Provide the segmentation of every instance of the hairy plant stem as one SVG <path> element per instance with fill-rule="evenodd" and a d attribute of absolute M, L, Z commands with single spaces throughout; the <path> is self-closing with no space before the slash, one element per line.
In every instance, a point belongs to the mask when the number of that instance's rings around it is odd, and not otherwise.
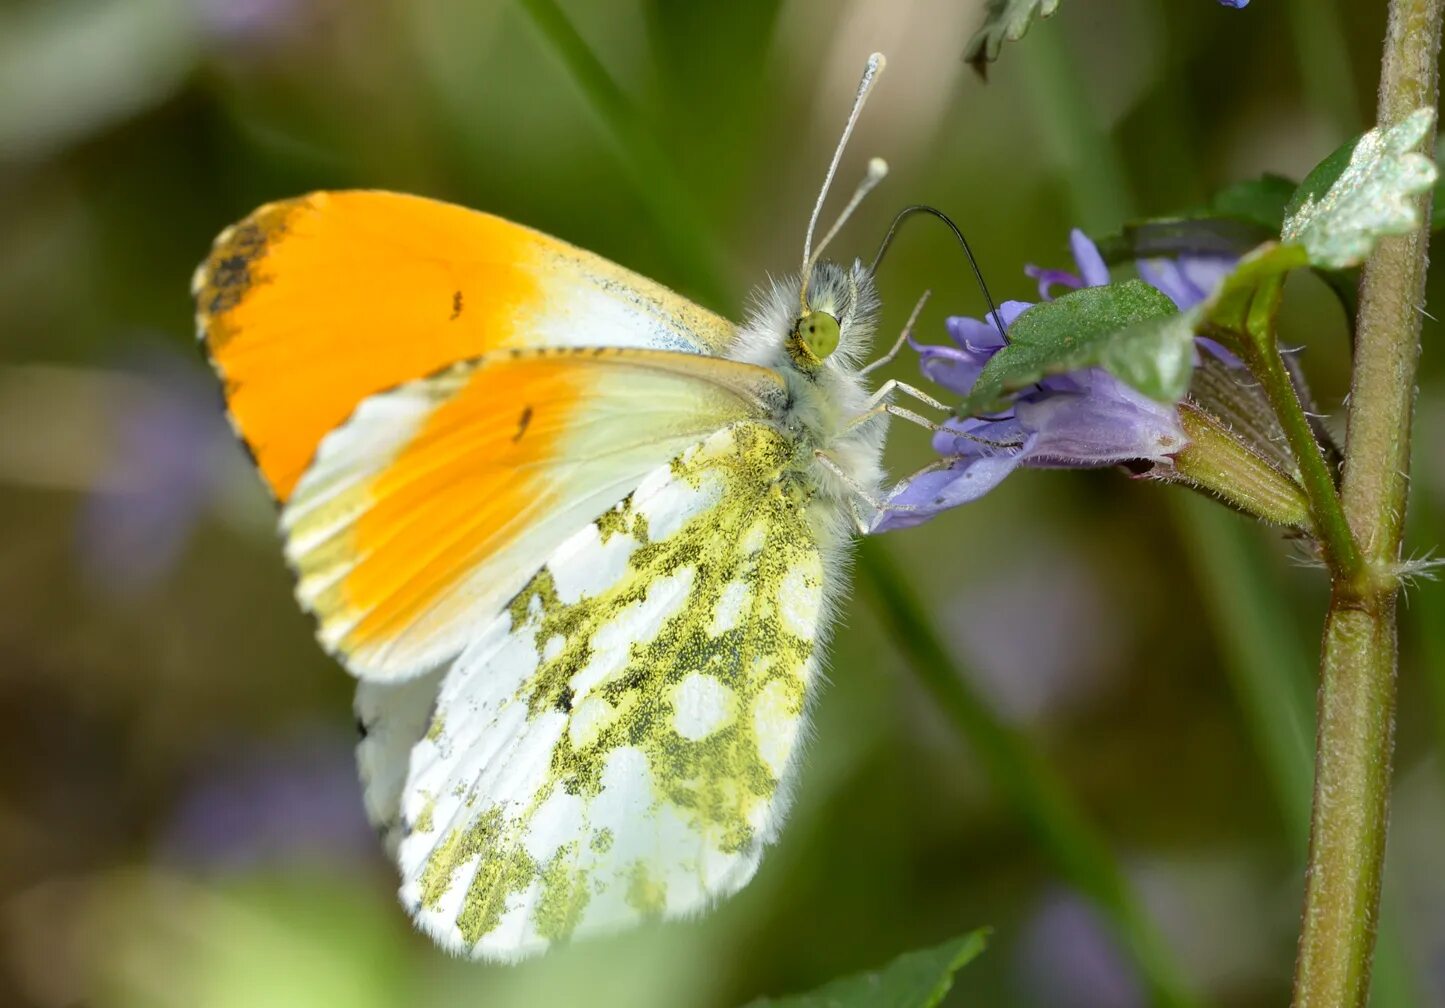
<path fill-rule="evenodd" d="M 1272 276 L 1262 283 L 1250 306 L 1245 325 L 1247 332 L 1242 348 L 1249 368 L 1264 390 L 1278 419 L 1300 471 L 1301 483 L 1308 497 L 1315 534 L 1322 545 L 1331 571 L 1337 580 L 1354 581 L 1361 571 L 1362 559 L 1342 507 L 1336 485 L 1277 344 L 1275 323 L 1283 290 L 1283 276 Z"/>
<path fill-rule="evenodd" d="M 1343 510 L 1363 557 L 1358 577 L 1335 577 L 1323 645 L 1310 851 L 1293 1001 L 1295 1008 L 1360 1008 L 1368 995 L 1387 828 L 1397 662 L 1396 603 L 1400 583 L 1398 569 L 1407 492 L 1411 424 L 1428 247 L 1428 224 L 1413 234 L 1382 241 L 1366 263 L 1361 282 L 1342 496 Z M 1437 67 L 1444 0 L 1391 0 L 1382 64 L 1378 124 L 1389 127 L 1420 106 L 1437 106 Z M 1423 220 L 1429 220 L 1429 194 L 1420 198 Z M 1423 147 L 1433 151 L 1433 130 Z"/>

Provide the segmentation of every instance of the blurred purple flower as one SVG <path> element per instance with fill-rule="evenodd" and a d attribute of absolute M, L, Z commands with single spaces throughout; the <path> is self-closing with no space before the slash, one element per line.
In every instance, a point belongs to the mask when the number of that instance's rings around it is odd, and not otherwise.
<path fill-rule="evenodd" d="M 1238 9 L 1242 9 L 1248 5 L 1249 0 L 1217 0 L 1222 5 Z"/>
<path fill-rule="evenodd" d="M 252 741 L 230 750 L 204 770 L 181 798 L 160 845 L 163 859 L 186 866 L 217 869 L 244 869 L 264 865 L 284 865 L 312 859 L 369 861 L 375 858 L 375 834 L 365 818 L 351 741 L 327 731 L 269 743 Z"/>
<path fill-rule="evenodd" d="M 1027 925 L 1017 956 L 1017 967 L 1027 988 L 1033 992 L 1039 1003 L 1062 1008 L 1135 1008 L 1146 1003 L 1139 983 L 1118 946 L 1092 908 L 1072 892 L 1059 891 L 1047 896 Z"/>
<path fill-rule="evenodd" d="M 224 45 L 247 46 L 263 46 L 302 33 L 315 14 L 313 0 L 195 0 L 204 30 L 211 39 Z"/>
<path fill-rule="evenodd" d="M 877 532 L 916 525 L 950 508 L 979 499 L 1017 468 L 1092 468 L 1139 460 L 1163 463 L 1188 443 L 1174 405 L 1154 401 L 1102 369 L 1091 368 L 1048 377 L 1014 396 L 1007 411 L 980 417 L 949 419 L 932 443 L 948 465 L 917 475 L 894 491 L 887 503 L 900 510 L 885 510 L 872 528 Z M 946 322 L 952 345 L 916 346 L 924 376 L 958 395 L 968 395 L 984 366 L 1005 344 L 998 328 L 1006 329 L 1032 304 L 1009 300 L 984 320 L 955 316 Z M 1139 274 L 1184 310 L 1202 301 L 1233 266 L 1234 259 L 1221 256 L 1189 256 L 1171 260 L 1140 261 Z M 1077 228 L 1069 236 L 1077 272 L 1028 266 L 1024 271 L 1038 281 L 1040 300 L 1053 300 L 1055 287 L 1073 289 L 1110 283 L 1109 270 L 1096 245 Z M 1232 363 L 1232 357 L 1212 342 L 1202 341 L 1209 350 Z"/>
<path fill-rule="evenodd" d="M 135 374 L 144 392 L 107 404 L 110 440 L 107 469 L 83 504 L 78 532 L 78 560 L 87 577 L 100 588 L 121 593 L 141 590 L 155 583 L 175 563 L 198 520 L 217 492 L 220 479 L 216 448 L 229 440 L 212 381 L 198 369 L 171 353 L 149 351 L 128 362 L 125 369 Z"/>

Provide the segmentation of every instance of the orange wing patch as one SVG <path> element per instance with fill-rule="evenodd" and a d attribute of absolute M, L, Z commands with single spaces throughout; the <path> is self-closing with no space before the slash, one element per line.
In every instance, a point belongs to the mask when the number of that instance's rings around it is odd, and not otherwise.
<path fill-rule="evenodd" d="M 717 353 L 732 339 L 732 325 L 658 285 L 577 248 L 499 218 L 424 198 L 381 192 L 322 192 L 265 206 L 220 235 L 194 280 L 199 328 L 213 362 L 224 379 L 231 416 L 277 499 L 287 501 L 325 434 L 342 423 L 365 397 L 502 348 L 553 345 L 637 346 L 704 353 Z"/>
<path fill-rule="evenodd" d="M 357 674 L 374 680 L 410 675 L 450 658 L 514 596 L 558 545 L 620 501 L 650 472 L 709 434 L 738 420 L 773 417 L 785 393 L 776 374 L 756 366 L 682 353 L 625 349 L 516 350 L 461 364 L 435 376 L 367 399 L 346 424 L 327 437 L 281 516 L 289 557 L 298 574 L 298 598 L 318 619 L 320 639 Z"/>
<path fill-rule="evenodd" d="M 472 567 L 501 544 L 518 536 L 517 520 L 538 505 L 553 506 L 562 487 L 549 480 L 543 466 L 558 455 L 557 441 L 575 421 L 584 375 L 575 362 L 549 355 L 512 360 L 472 372 L 451 398 L 438 406 L 411 442 L 369 488 L 374 504 L 356 523 L 354 540 L 360 560 L 344 583 L 347 605 L 367 614 L 348 634 L 355 641 L 382 639 L 420 618 L 433 598 L 452 587 Z"/>

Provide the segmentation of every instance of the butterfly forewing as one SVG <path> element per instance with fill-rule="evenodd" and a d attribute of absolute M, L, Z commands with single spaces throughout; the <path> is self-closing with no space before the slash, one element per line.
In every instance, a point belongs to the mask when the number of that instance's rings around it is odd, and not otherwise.
<path fill-rule="evenodd" d="M 646 473 L 718 429 L 741 419 L 765 417 L 784 393 L 776 376 L 766 369 L 721 359 L 659 350 L 589 349 L 516 350 L 480 358 L 367 399 L 348 422 L 324 439 L 315 461 L 282 511 L 287 555 L 298 575 L 297 598 L 317 616 L 319 638 L 359 676 L 382 679 L 416 674 L 454 657 L 533 575 L 555 548 L 634 489 Z"/>
<path fill-rule="evenodd" d="M 402 723 L 404 706 L 384 702 L 397 687 L 362 683 L 358 709 L 378 712 L 362 751 L 370 772 L 369 808 L 397 809 L 402 895 L 420 925 L 446 945 L 485 958 L 512 959 L 579 934 L 613 929 L 641 919 L 692 913 L 747 882 L 786 810 L 788 784 L 815 670 L 825 571 L 804 488 L 794 479 L 791 442 L 765 423 L 738 422 L 648 475 L 625 501 L 559 545 L 508 606 L 444 671 L 430 721 Z M 378 732 L 392 755 L 401 736 L 415 736 L 398 804 Z"/>
<path fill-rule="evenodd" d="M 277 500 L 287 500 L 325 434 L 345 421 L 362 399 L 450 365 L 502 349 L 523 347 L 628 346 L 707 354 L 720 353 L 732 338 L 732 325 L 656 283 L 574 246 L 498 217 L 434 200 L 380 191 L 320 192 L 266 205 L 221 234 L 193 279 L 198 325 L 207 352 L 225 382 L 229 414 Z"/>

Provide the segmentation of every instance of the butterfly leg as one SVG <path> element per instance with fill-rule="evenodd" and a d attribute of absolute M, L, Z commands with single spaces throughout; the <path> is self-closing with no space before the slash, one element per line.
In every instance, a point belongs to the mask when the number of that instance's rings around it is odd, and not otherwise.
<path fill-rule="evenodd" d="M 883 403 L 874 405 L 850 419 L 843 429 L 846 433 L 879 416 L 887 414 L 936 432 L 947 429 L 942 425 L 929 420 L 912 410 L 889 403 Z"/>
<path fill-rule="evenodd" d="M 950 407 L 913 386 L 895 379 L 889 379 L 868 399 L 867 406 L 871 407 L 881 402 L 895 391 L 902 392 L 931 407 L 945 412 L 950 411 Z"/>
<path fill-rule="evenodd" d="M 856 495 L 849 501 L 850 513 L 856 530 L 860 535 L 868 532 L 870 525 L 858 511 L 857 503 L 860 499 L 877 512 L 882 511 L 887 505 L 859 485 L 829 453 L 817 448 L 814 452 L 814 457 Z"/>
<path fill-rule="evenodd" d="M 926 290 L 915 305 L 900 335 L 886 354 L 865 366 L 857 373 L 862 376 L 886 365 L 896 358 L 905 343 L 909 338 L 919 315 L 931 292 Z"/>

